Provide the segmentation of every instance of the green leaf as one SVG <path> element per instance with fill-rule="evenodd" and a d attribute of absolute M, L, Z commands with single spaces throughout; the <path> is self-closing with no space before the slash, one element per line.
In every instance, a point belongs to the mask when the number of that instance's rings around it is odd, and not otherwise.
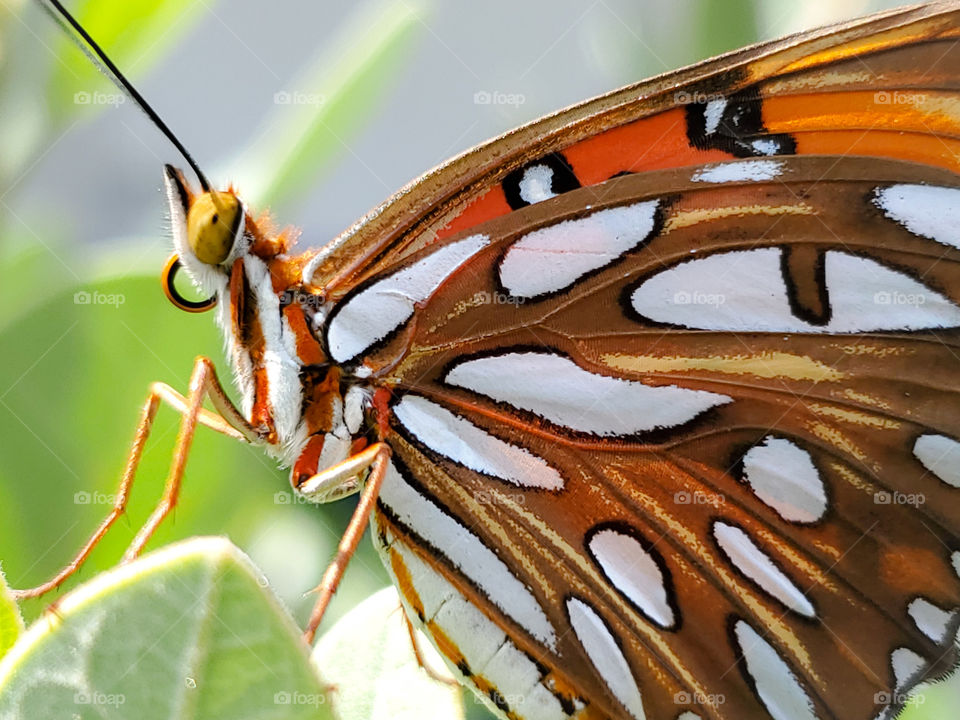
<path fill-rule="evenodd" d="M 171 545 L 120 568 L 104 573 L 62 598 L 54 610 L 35 623 L 0 663 L 0 716 L 11 719 L 70 718 L 213 720 L 321 719 L 329 717 L 323 687 L 313 671 L 296 627 L 272 593 L 263 587 L 262 575 L 243 554 L 226 539 L 205 537 Z"/>
<path fill-rule="evenodd" d="M 274 108 L 264 121 L 265 132 L 243 152 L 231 167 L 246 195 L 259 207 L 294 204 L 322 171 L 332 171 L 333 159 L 372 116 L 374 107 L 403 66 L 402 61 L 408 54 L 415 31 L 422 26 L 421 16 L 428 8 L 426 0 L 415 0 L 399 3 L 382 1 L 371 4 L 364 4 L 344 26 L 333 43 L 323 47 L 307 68 L 284 89 L 273 96 Z"/>
<path fill-rule="evenodd" d="M 2 572 L 0 570 L 0 658 L 2 658 L 14 644 L 24 629 L 23 621 L 15 600 L 11 595 Z"/>
<path fill-rule="evenodd" d="M 441 718 L 445 720 L 464 719 L 464 707 L 460 688 L 433 679 L 417 662 L 403 616 L 397 591 L 391 586 L 372 595 L 349 612 L 319 641 L 312 657 L 323 680 L 331 687 L 331 708 L 337 720 L 420 720 L 424 718 Z M 418 634 L 418 644 L 425 661 L 433 671 L 444 676 L 450 676 L 440 657 L 422 634 Z"/>

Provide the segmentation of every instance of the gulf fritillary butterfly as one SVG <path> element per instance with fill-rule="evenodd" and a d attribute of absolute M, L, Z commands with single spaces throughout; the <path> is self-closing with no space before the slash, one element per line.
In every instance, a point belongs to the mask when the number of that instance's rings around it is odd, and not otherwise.
<path fill-rule="evenodd" d="M 199 363 L 190 398 L 209 393 L 222 418 L 200 415 L 199 400 L 186 403 L 198 420 L 262 445 L 292 466 L 292 485 L 314 500 L 329 500 L 365 487 L 375 541 L 413 623 L 424 630 L 461 678 L 505 718 L 890 718 L 901 708 L 909 688 L 954 669 L 960 602 L 960 408 L 957 353 L 960 348 L 960 5 L 950 1 L 896 11 L 756 46 L 619 90 L 544 118 L 468 151 L 409 185 L 321 250 L 292 254 L 289 240 L 256 220 L 233 190 L 195 193 L 178 170 L 165 171 L 177 253 L 164 278 L 174 302 L 173 276 L 180 265 L 217 306 L 242 400 L 235 411 L 206 363 Z"/>

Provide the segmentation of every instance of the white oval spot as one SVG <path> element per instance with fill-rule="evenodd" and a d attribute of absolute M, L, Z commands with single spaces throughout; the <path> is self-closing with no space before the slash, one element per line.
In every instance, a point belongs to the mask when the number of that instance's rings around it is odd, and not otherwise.
<path fill-rule="evenodd" d="M 790 668 L 773 647 L 745 622 L 741 620 L 736 622 L 734 632 L 746 665 L 747 670 L 753 681 L 758 697 L 774 720 L 817 720 L 813 704 L 809 697 Z"/>
<path fill-rule="evenodd" d="M 517 408 L 532 412 L 556 424 L 575 430 L 602 436 L 628 435 L 660 428 L 673 427 L 689 421 L 708 409 L 729 403 L 733 399 L 724 395 L 672 386 L 651 387 L 639 382 L 595 374 L 582 369 L 570 359 L 549 353 L 515 352 L 503 355 L 478 358 L 460 363 L 450 370 L 445 379 L 448 384 L 468 389 Z"/>
<path fill-rule="evenodd" d="M 713 533 L 721 549 L 736 568 L 747 577 L 751 579 L 764 590 L 792 610 L 809 618 L 813 618 L 816 614 L 812 605 L 806 597 L 786 575 L 780 570 L 769 556 L 755 544 L 751 538 L 740 528 L 718 521 L 713 524 Z"/>
<path fill-rule="evenodd" d="M 587 545 L 593 557 L 611 584 L 634 604 L 650 619 L 662 628 L 668 628 L 676 624 L 676 618 L 668 596 L 670 592 L 660 567 L 652 555 L 646 550 L 638 539 L 626 533 L 607 528 L 593 533 Z"/>
<path fill-rule="evenodd" d="M 819 520 L 826 510 L 827 502 L 824 485 L 809 453 L 788 440 L 768 435 L 762 442 L 749 450 L 743 457 L 743 468 L 744 478 L 758 498 L 772 508 L 784 519 L 791 522 L 809 523 Z"/>
<path fill-rule="evenodd" d="M 899 184 L 884 188 L 880 188 L 875 192 L 874 202 L 887 216 L 914 234 L 931 239 L 944 245 L 960 248 L 960 189 L 947 187 L 912 184 Z"/>
<path fill-rule="evenodd" d="M 474 235 L 442 247 L 406 268 L 398 271 L 372 284 L 348 299 L 336 308 L 327 329 L 327 341 L 331 358 L 339 364 L 348 361 L 387 336 L 406 322 L 412 315 L 416 304 L 423 301 L 436 291 L 445 280 L 476 253 L 489 243 L 488 236 Z"/>
<path fill-rule="evenodd" d="M 554 629 L 533 593 L 515 576 L 504 562 L 474 534 L 413 487 L 401 476 L 394 463 L 390 461 L 378 499 L 391 511 L 398 521 L 416 533 L 437 552 L 445 556 L 464 576 L 468 578 L 498 607 L 538 640 L 551 649 L 556 649 L 556 635 Z"/>
<path fill-rule="evenodd" d="M 530 204 L 534 204 L 556 196 L 552 189 L 554 170 L 546 165 L 535 165 L 527 167 L 519 183 L 519 192 L 521 199 Z"/>
<path fill-rule="evenodd" d="M 723 97 L 708 100 L 704 108 L 704 135 L 710 135 L 716 132 L 722 119 L 725 110 L 728 104 L 728 100 Z"/>
<path fill-rule="evenodd" d="M 946 611 L 924 598 L 918 597 L 909 603 L 907 609 L 909 615 L 922 633 L 936 643 L 941 643 L 946 640 L 950 625 L 954 618 L 953 614 Z"/>
<path fill-rule="evenodd" d="M 956 488 L 960 488 L 960 443 L 953 439 L 942 435 L 929 434 L 921 436 L 916 440 L 913 450 L 914 454 L 924 467 L 946 483 Z"/>
<path fill-rule="evenodd" d="M 635 312 L 650 320 L 697 329 L 750 332 L 851 333 L 891 330 L 912 330 L 960 326 L 960 308 L 945 297 L 910 277 L 870 259 L 838 251 L 828 251 L 825 256 L 825 277 L 832 317 L 826 325 L 813 325 L 795 316 L 791 310 L 782 273 L 780 248 L 763 248 L 754 250 L 724 252 L 684 262 L 654 275 L 638 286 L 630 297 Z"/>
<path fill-rule="evenodd" d="M 691 180 L 695 182 L 718 183 L 757 182 L 770 180 L 778 177 L 783 171 L 783 162 L 776 160 L 745 160 L 707 165 L 692 175 Z"/>
<path fill-rule="evenodd" d="M 557 490 L 563 488 L 563 480 L 558 471 L 541 458 L 522 448 L 499 439 L 465 419 L 423 397 L 407 395 L 393 408 L 394 415 L 417 440 L 441 455 L 472 470 L 505 480 L 518 486 Z"/>
<path fill-rule="evenodd" d="M 922 671 L 926 664 L 923 658 L 914 651 L 903 647 L 894 650 L 891 654 L 891 664 L 893 671 L 897 689 L 902 689 L 913 683 L 916 676 Z"/>
<path fill-rule="evenodd" d="M 614 637 L 602 619 L 589 605 L 577 598 L 568 598 L 567 608 L 571 623 L 578 640 L 599 674 L 607 684 L 610 691 L 631 715 L 638 720 L 645 718 L 641 694 L 628 663 Z"/>
<path fill-rule="evenodd" d="M 512 244 L 500 262 L 499 271 L 501 284 L 512 296 L 528 298 L 564 289 L 588 273 L 609 265 L 645 242 L 654 228 L 658 201 L 648 201 L 632 205 L 601 210 L 582 218 L 565 221 L 530 232 Z"/>

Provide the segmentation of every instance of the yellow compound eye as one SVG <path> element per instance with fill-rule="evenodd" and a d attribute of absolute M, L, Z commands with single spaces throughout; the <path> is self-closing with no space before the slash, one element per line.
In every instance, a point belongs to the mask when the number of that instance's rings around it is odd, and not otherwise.
<path fill-rule="evenodd" d="M 242 206 L 237 197 L 230 193 L 211 191 L 202 194 L 194 201 L 189 210 L 187 220 L 187 232 L 189 244 L 196 258 L 202 262 L 213 265 L 222 263 L 230 254 L 238 228 L 243 216 Z"/>

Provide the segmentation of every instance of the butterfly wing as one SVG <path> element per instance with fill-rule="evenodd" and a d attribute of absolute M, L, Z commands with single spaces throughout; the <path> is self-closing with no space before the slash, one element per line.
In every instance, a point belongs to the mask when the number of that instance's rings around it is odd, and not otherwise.
<path fill-rule="evenodd" d="M 755 160 L 615 179 L 598 194 L 582 188 L 476 229 L 491 240 L 421 307 L 413 322 L 379 351 L 386 358 L 405 346 L 404 358 L 383 378 L 396 395 L 391 418 L 396 467 L 381 496 L 379 527 L 395 572 L 435 573 L 501 628 L 537 671 L 533 687 L 553 689 L 558 709 L 588 702 L 604 715 L 671 717 L 688 710 L 718 717 L 778 717 L 776 707 L 792 708 L 788 717 L 876 717 L 918 681 L 952 668 L 960 582 L 952 565 L 960 524 L 954 460 L 960 451 L 960 403 L 957 392 L 960 262 L 957 237 L 920 238 L 880 204 L 909 188 L 951 193 L 960 208 L 956 177 L 903 163 L 794 157 L 775 161 Z M 447 653 L 475 685 L 506 694 L 502 669 L 470 640 Z M 433 606 L 421 619 L 434 634 L 456 635 L 457 624 Z M 597 659 L 618 652 L 631 676 Z M 415 605 L 425 603 L 410 578 L 400 585 Z"/>
<path fill-rule="evenodd" d="M 957 398 L 958 256 L 956 5 L 915 8 L 754 48 L 591 101 L 481 146 L 407 188 L 316 257 L 306 271 L 335 304 L 324 325 L 324 344 L 332 360 L 392 393 L 373 418 L 395 453 L 374 521 L 381 550 L 409 609 L 461 675 L 506 717 L 764 717 L 877 717 L 901 705 L 908 687 L 951 668 L 958 607 L 956 491 L 960 405 Z"/>

